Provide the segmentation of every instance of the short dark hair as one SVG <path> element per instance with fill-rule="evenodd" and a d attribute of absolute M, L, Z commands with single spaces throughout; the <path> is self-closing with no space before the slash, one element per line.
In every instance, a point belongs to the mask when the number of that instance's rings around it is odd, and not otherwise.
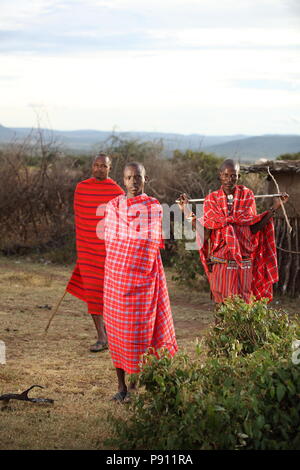
<path fill-rule="evenodd" d="M 134 161 L 132 161 L 127 162 L 124 168 L 124 173 L 126 168 L 131 167 L 140 168 L 140 169 L 144 174 L 145 176 L 146 172 L 144 165 L 142 163 Z"/>
<path fill-rule="evenodd" d="M 110 155 L 107 153 L 103 151 L 101 151 L 97 154 L 96 155 L 93 160 L 93 164 L 98 158 L 108 158 L 108 159 L 111 165 L 112 161 L 112 159 Z"/>
<path fill-rule="evenodd" d="M 226 169 L 224 168 L 229 168 L 236 169 L 236 171 L 238 171 L 240 170 L 240 166 L 239 162 L 236 161 L 232 159 L 227 159 L 220 165 L 219 169 L 219 173 L 223 172 Z"/>

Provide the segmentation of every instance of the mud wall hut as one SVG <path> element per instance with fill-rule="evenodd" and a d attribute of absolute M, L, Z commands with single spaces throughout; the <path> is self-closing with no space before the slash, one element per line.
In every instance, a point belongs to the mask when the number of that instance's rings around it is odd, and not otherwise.
<path fill-rule="evenodd" d="M 276 292 L 282 294 L 288 294 L 294 297 L 300 297 L 300 192 L 300 160 L 273 160 L 255 164 L 242 166 L 241 171 L 248 173 L 258 173 L 265 176 L 265 186 L 263 190 L 263 194 L 273 194 L 278 192 L 272 178 L 269 176 L 268 169 L 277 182 L 281 192 L 287 192 L 290 197 L 285 206 L 289 221 L 293 231 L 290 233 L 282 211 L 280 209 L 274 220 L 276 239 L 277 253 L 279 272 L 279 281 L 275 287 Z M 270 201 L 266 198 L 264 202 L 266 208 L 270 207 Z"/>

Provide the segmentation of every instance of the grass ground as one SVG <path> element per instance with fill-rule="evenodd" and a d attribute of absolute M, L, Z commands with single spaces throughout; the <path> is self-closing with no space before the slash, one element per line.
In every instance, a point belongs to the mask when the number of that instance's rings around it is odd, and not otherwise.
<path fill-rule="evenodd" d="M 126 415 L 128 407 L 118 405 L 108 400 L 116 390 L 115 372 L 108 351 L 97 353 L 89 353 L 89 347 L 94 341 L 96 337 L 92 320 L 86 313 L 85 303 L 67 294 L 46 335 L 44 330 L 71 274 L 71 267 L 40 264 L 24 260 L 0 258 L 0 339 L 6 343 L 6 364 L 0 364 L 0 394 L 11 393 L 19 393 L 34 384 L 42 385 L 44 389 L 35 388 L 30 392 L 30 396 L 50 398 L 54 399 L 54 404 L 37 404 L 12 400 L 7 408 L 0 409 L 0 449 L 105 449 L 104 442 L 109 435 L 110 429 L 107 423 L 107 416 L 109 412 L 122 416 Z M 172 281 L 172 273 L 167 270 L 167 276 L 178 346 L 193 355 L 196 338 L 201 337 L 213 320 L 213 307 L 208 293 L 191 291 L 187 288 L 180 287 Z M 297 303 L 286 299 L 276 299 L 277 306 L 282 306 L 291 313 L 297 313 Z"/>

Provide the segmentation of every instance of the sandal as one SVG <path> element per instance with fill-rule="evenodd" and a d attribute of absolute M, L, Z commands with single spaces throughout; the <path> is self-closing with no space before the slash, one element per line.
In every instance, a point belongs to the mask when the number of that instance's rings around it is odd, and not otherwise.
<path fill-rule="evenodd" d="M 128 391 L 123 401 L 125 403 L 131 403 L 133 394 L 133 392 Z"/>
<path fill-rule="evenodd" d="M 95 344 L 90 347 L 90 351 L 93 352 L 100 352 L 108 349 L 108 343 L 104 343 L 100 341 L 97 341 Z"/>
<path fill-rule="evenodd" d="M 127 394 L 127 392 L 121 391 L 122 392 L 118 392 L 109 400 L 111 401 L 115 401 L 121 403 L 123 403 L 125 398 Z"/>

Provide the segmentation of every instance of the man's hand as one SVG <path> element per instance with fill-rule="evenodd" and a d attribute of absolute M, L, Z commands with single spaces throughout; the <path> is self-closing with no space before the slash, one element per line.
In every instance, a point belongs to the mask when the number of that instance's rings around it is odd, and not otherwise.
<path fill-rule="evenodd" d="M 186 193 L 184 193 L 180 195 L 178 199 L 180 201 L 177 203 L 181 211 L 184 212 L 185 208 L 189 205 L 188 204 L 189 199 Z"/>
<path fill-rule="evenodd" d="M 284 204 L 288 201 L 289 197 L 290 196 L 286 193 L 283 193 L 282 196 L 274 198 L 272 207 L 271 209 L 277 210 L 280 206 L 281 208 L 281 201 Z"/>

